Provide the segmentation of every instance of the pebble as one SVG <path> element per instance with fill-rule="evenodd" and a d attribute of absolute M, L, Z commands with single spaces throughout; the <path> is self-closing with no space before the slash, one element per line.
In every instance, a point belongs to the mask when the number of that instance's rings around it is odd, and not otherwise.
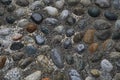
<path fill-rule="evenodd" d="M 112 34 L 112 39 L 115 40 L 119 40 L 120 38 L 120 31 L 114 31 Z"/>
<path fill-rule="evenodd" d="M 95 80 L 93 77 L 89 76 L 84 79 L 86 80 Z"/>
<path fill-rule="evenodd" d="M 81 41 L 83 36 L 84 35 L 80 32 L 79 32 L 75 34 L 73 38 L 74 43 L 77 43 Z"/>
<path fill-rule="evenodd" d="M 85 50 L 85 45 L 83 44 L 78 44 L 76 47 L 76 51 L 80 54 L 81 53 Z"/>
<path fill-rule="evenodd" d="M 25 59 L 22 59 L 19 63 L 20 68 L 25 69 L 28 65 L 32 63 L 33 59 L 30 57 L 29 57 Z"/>
<path fill-rule="evenodd" d="M 7 16 L 6 19 L 7 23 L 12 24 L 14 23 L 16 19 L 15 16 L 10 15 L 12 16 Z"/>
<path fill-rule="evenodd" d="M 84 69 L 86 65 L 85 61 L 82 59 L 77 58 L 77 61 L 75 62 L 75 66 L 77 70 L 81 71 L 84 70 Z"/>
<path fill-rule="evenodd" d="M 70 65 L 74 64 L 75 60 L 74 62 L 74 57 L 72 55 L 68 55 L 64 58 L 66 59 L 66 63 L 69 65 Z"/>
<path fill-rule="evenodd" d="M 24 8 L 18 8 L 15 12 L 18 17 L 21 17 L 25 15 L 26 13 L 26 9 Z"/>
<path fill-rule="evenodd" d="M 111 39 L 106 39 L 108 40 L 104 41 L 102 45 L 103 49 L 104 50 L 108 50 L 108 51 L 114 48 L 115 42 Z"/>
<path fill-rule="evenodd" d="M 66 32 L 66 36 L 69 37 L 73 36 L 75 32 L 74 33 L 74 29 L 70 28 L 72 29 L 68 29 Z"/>
<path fill-rule="evenodd" d="M 113 79 L 114 80 L 120 80 L 120 73 L 116 73 Z"/>
<path fill-rule="evenodd" d="M 65 29 L 64 31 L 64 26 L 62 25 L 60 25 L 56 27 L 55 26 L 54 31 L 55 31 L 59 33 L 60 34 L 64 33 Z"/>
<path fill-rule="evenodd" d="M 58 24 L 58 20 L 54 18 L 47 18 L 44 20 L 45 24 L 50 25 L 57 25 Z"/>
<path fill-rule="evenodd" d="M 50 6 L 48 6 L 43 9 L 46 10 L 49 15 L 53 16 L 57 16 L 58 15 L 58 11 L 57 8 Z"/>
<path fill-rule="evenodd" d="M 95 4 L 102 8 L 109 8 L 111 4 L 110 5 L 110 0 L 95 0 Z"/>
<path fill-rule="evenodd" d="M 22 70 L 16 67 L 17 68 L 12 68 L 12 69 L 8 71 L 4 77 L 5 79 L 10 80 L 21 80 L 22 74 Z"/>
<path fill-rule="evenodd" d="M 59 50 L 55 48 L 51 50 L 51 57 L 54 64 L 59 68 L 63 68 L 64 67 L 64 63 L 63 63 L 61 54 L 60 50 Z"/>
<path fill-rule="evenodd" d="M 26 19 L 20 19 L 17 24 L 18 27 L 25 27 L 25 25 L 26 25 L 30 22 Z"/>
<path fill-rule="evenodd" d="M 119 60 L 115 62 L 117 69 L 118 70 L 120 70 L 120 60 Z"/>
<path fill-rule="evenodd" d="M 53 43 L 61 43 L 61 42 L 63 38 L 61 35 L 55 35 L 52 40 Z"/>
<path fill-rule="evenodd" d="M 109 39 L 111 35 L 111 31 L 109 30 L 106 30 L 102 31 L 99 32 L 98 30 L 96 33 L 96 37 L 100 40 L 104 40 Z"/>
<path fill-rule="evenodd" d="M 35 38 L 36 43 L 39 45 L 43 45 L 45 42 L 45 38 L 44 37 L 40 35 L 36 35 Z"/>
<path fill-rule="evenodd" d="M 76 19 L 72 17 L 68 17 L 67 22 L 69 25 L 74 25 L 76 23 Z"/>
<path fill-rule="evenodd" d="M 44 53 L 51 50 L 51 47 L 48 45 L 42 45 L 40 49 L 39 50 L 43 53 Z"/>
<path fill-rule="evenodd" d="M 89 6 L 91 3 L 91 1 L 89 0 L 82 0 L 79 2 L 85 6 Z"/>
<path fill-rule="evenodd" d="M 63 8 L 65 1 L 63 0 L 59 0 L 61 1 L 56 1 L 55 4 L 56 7 L 60 9 Z"/>
<path fill-rule="evenodd" d="M 40 26 L 40 28 L 41 32 L 45 34 L 49 34 L 50 32 L 50 31 L 47 26 Z"/>
<path fill-rule="evenodd" d="M 72 46 L 72 42 L 71 39 L 66 39 L 63 43 L 64 48 L 67 49 Z"/>
<path fill-rule="evenodd" d="M 62 20 L 67 18 L 69 15 L 69 11 L 67 10 L 63 10 L 60 15 L 60 19 L 62 19 Z"/>
<path fill-rule="evenodd" d="M 99 8 L 95 7 L 90 7 L 88 10 L 88 14 L 92 17 L 98 17 L 99 16 L 101 12 Z"/>
<path fill-rule="evenodd" d="M 94 56 L 93 54 L 90 59 L 93 63 L 97 62 L 101 60 L 103 56 L 103 53 L 99 53 L 101 52 L 97 53 L 97 51 L 95 54 L 94 52 Z"/>
<path fill-rule="evenodd" d="M 107 10 L 107 11 L 104 12 L 105 19 L 106 18 L 109 20 L 117 20 L 118 19 L 118 15 L 113 12 Z"/>
<path fill-rule="evenodd" d="M 43 20 L 43 16 L 41 14 L 37 13 L 32 13 L 31 18 L 36 24 L 40 24 Z"/>
<path fill-rule="evenodd" d="M 1 3 L 5 5 L 10 5 L 12 1 L 13 0 L 1 0 Z"/>
<path fill-rule="evenodd" d="M 86 28 L 87 26 L 87 20 L 85 19 L 81 19 L 78 23 L 78 27 L 82 30 Z"/>
<path fill-rule="evenodd" d="M 101 62 L 101 67 L 103 71 L 110 72 L 113 68 L 113 66 L 107 59 L 103 59 Z"/>
<path fill-rule="evenodd" d="M 23 48 L 24 46 L 24 44 L 20 42 L 13 42 L 10 47 L 11 50 L 19 50 Z"/>
<path fill-rule="evenodd" d="M 74 6 L 78 4 L 79 4 L 80 1 L 78 0 L 69 0 L 67 1 L 70 6 Z"/>
<path fill-rule="evenodd" d="M 28 44 L 25 48 L 25 53 L 29 54 L 27 55 L 32 55 L 36 54 L 37 50 L 35 47 L 30 44 Z"/>
<path fill-rule="evenodd" d="M 120 1 L 118 0 L 113 0 L 113 5 L 115 9 L 120 9 Z"/>
<path fill-rule="evenodd" d="M 92 69 L 90 72 L 93 77 L 98 78 L 100 75 L 100 71 L 97 69 Z"/>
<path fill-rule="evenodd" d="M 120 48 L 119 45 L 120 47 L 120 42 L 118 42 L 117 44 L 116 42 L 115 49 L 116 51 L 120 52 Z"/>
<path fill-rule="evenodd" d="M 111 52 L 109 55 L 111 59 L 116 59 L 120 58 L 120 52 Z"/>
<path fill-rule="evenodd" d="M 0 68 L 1 70 L 4 66 L 6 62 L 7 57 L 5 56 L 0 56 Z"/>
<path fill-rule="evenodd" d="M 12 55 L 12 57 L 14 61 L 18 61 L 23 58 L 24 54 L 25 53 L 16 53 Z"/>
<path fill-rule="evenodd" d="M 33 23 L 29 23 L 24 26 L 26 26 L 26 30 L 30 33 L 32 33 L 37 30 L 37 25 Z"/>
<path fill-rule="evenodd" d="M 78 7 L 73 9 L 73 14 L 78 15 L 76 16 L 80 16 L 83 15 L 85 13 L 84 9 Z"/>
<path fill-rule="evenodd" d="M 25 7 L 29 5 L 29 0 L 16 0 L 16 4 L 22 7 Z"/>
<path fill-rule="evenodd" d="M 16 6 L 12 4 L 8 6 L 7 9 L 8 12 L 13 12 L 16 8 Z"/>
<path fill-rule="evenodd" d="M 12 36 L 12 40 L 16 41 L 21 39 L 23 36 L 22 34 L 16 33 Z"/>
<path fill-rule="evenodd" d="M 82 80 L 80 74 L 74 69 L 70 69 L 72 70 L 69 70 L 68 74 L 70 78 L 69 80 Z"/>
<path fill-rule="evenodd" d="M 4 8 L 1 7 L 0 10 L 0 16 L 3 16 L 5 12 Z"/>
<path fill-rule="evenodd" d="M 111 24 L 107 21 L 103 19 L 99 19 L 95 20 L 95 21 L 93 25 L 96 30 L 103 30 L 111 28 Z"/>
<path fill-rule="evenodd" d="M 87 30 L 83 38 L 83 40 L 85 43 L 89 43 L 89 44 L 94 42 L 94 36 L 95 30 L 91 29 L 90 29 L 88 30 Z"/>
<path fill-rule="evenodd" d="M 92 43 L 89 47 L 90 54 L 91 53 L 93 53 L 97 51 L 99 45 L 97 44 L 99 43 Z"/>
<path fill-rule="evenodd" d="M 35 71 L 35 72 L 31 74 L 24 78 L 24 80 L 40 80 L 42 72 L 41 74 L 41 71 Z"/>
<path fill-rule="evenodd" d="M 11 29 L 9 28 L 4 28 L 0 29 L 0 35 L 3 36 L 9 35 L 11 33 Z"/>
<path fill-rule="evenodd" d="M 120 20 L 117 20 L 115 23 L 115 31 L 119 31 L 120 29 Z"/>
<path fill-rule="evenodd" d="M 42 80 L 50 80 L 49 76 L 48 78 L 42 78 Z"/>

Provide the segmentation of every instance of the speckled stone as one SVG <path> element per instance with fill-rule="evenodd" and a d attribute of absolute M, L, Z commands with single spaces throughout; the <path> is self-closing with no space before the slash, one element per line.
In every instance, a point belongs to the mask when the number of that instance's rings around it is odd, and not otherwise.
<path fill-rule="evenodd" d="M 29 5 L 29 0 L 16 0 L 16 4 L 22 7 L 25 7 Z"/>
<path fill-rule="evenodd" d="M 11 44 L 10 49 L 13 50 L 19 50 L 23 48 L 24 46 L 25 45 L 20 42 L 15 42 Z"/>

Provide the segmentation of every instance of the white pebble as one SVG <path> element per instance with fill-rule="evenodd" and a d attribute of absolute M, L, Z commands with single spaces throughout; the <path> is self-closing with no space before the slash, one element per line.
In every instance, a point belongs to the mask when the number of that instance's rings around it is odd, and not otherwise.
<path fill-rule="evenodd" d="M 60 15 L 60 18 L 63 19 L 67 18 L 69 14 L 69 11 L 67 10 L 63 10 Z"/>
<path fill-rule="evenodd" d="M 59 0 L 61 1 L 56 1 L 55 4 L 56 7 L 59 8 L 63 8 L 63 6 L 65 2 L 64 0 Z"/>
<path fill-rule="evenodd" d="M 109 72 L 113 69 L 113 65 L 106 59 L 105 59 L 101 61 L 101 66 L 103 71 L 105 71 Z"/>

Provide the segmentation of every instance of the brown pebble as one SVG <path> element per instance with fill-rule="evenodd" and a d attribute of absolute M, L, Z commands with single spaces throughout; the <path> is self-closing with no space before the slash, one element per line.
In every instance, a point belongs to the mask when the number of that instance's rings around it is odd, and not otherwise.
<path fill-rule="evenodd" d="M 95 76 L 96 78 L 100 76 L 100 74 L 99 70 L 95 69 L 92 69 L 90 72 L 94 78 Z"/>
<path fill-rule="evenodd" d="M 34 23 L 29 23 L 26 25 L 26 29 L 29 33 L 33 33 L 36 29 L 37 31 L 37 25 Z"/>
<path fill-rule="evenodd" d="M 23 37 L 22 34 L 16 33 L 18 34 L 13 35 L 12 39 L 15 41 L 19 40 Z"/>
<path fill-rule="evenodd" d="M 94 42 L 94 36 L 95 30 L 91 29 L 90 29 L 88 30 L 87 30 L 83 38 L 83 40 L 85 43 L 89 43 L 89 44 Z"/>
<path fill-rule="evenodd" d="M 89 49 L 90 53 L 94 53 L 98 48 L 98 43 L 92 43 L 89 47 Z"/>
<path fill-rule="evenodd" d="M 78 33 L 74 35 L 73 40 L 76 44 L 77 43 L 80 42 L 83 36 L 83 34 L 82 33 Z"/>
<path fill-rule="evenodd" d="M 7 56 L 0 56 L 0 68 L 1 70 L 4 66 L 7 58 L 5 57 Z"/>

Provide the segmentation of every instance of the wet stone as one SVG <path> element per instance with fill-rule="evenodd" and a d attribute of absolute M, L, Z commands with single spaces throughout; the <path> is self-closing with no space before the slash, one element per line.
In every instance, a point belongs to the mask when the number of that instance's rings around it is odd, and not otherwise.
<path fill-rule="evenodd" d="M 104 14 L 105 17 L 109 20 L 117 20 L 118 19 L 118 15 L 113 12 L 109 11 L 105 11 Z"/>
<path fill-rule="evenodd" d="M 69 65 L 75 64 L 74 63 L 74 57 L 70 55 L 68 55 L 64 58 L 66 59 L 66 63 Z"/>
<path fill-rule="evenodd" d="M 24 26 L 26 26 L 26 30 L 30 33 L 32 33 L 37 30 L 37 25 L 33 23 L 29 23 Z"/>
<path fill-rule="evenodd" d="M 95 0 L 95 4 L 102 8 L 106 8 L 110 7 L 111 3 L 110 5 L 110 0 Z"/>
<path fill-rule="evenodd" d="M 95 20 L 94 24 L 94 28 L 97 30 L 103 30 L 111 28 L 111 24 L 105 20 L 103 19 L 97 19 L 99 20 Z"/>
<path fill-rule="evenodd" d="M 0 2 L 5 5 L 10 5 L 12 1 L 13 0 L 1 0 Z"/>
<path fill-rule="evenodd" d="M 19 50 L 23 48 L 24 46 L 24 44 L 20 42 L 13 42 L 10 47 L 11 50 Z"/>
<path fill-rule="evenodd" d="M 88 14 L 92 17 L 98 17 L 99 16 L 101 12 L 99 8 L 95 7 L 90 7 L 88 10 Z"/>
<path fill-rule="evenodd" d="M 16 0 L 16 4 L 22 7 L 25 7 L 29 5 L 29 0 Z"/>
<path fill-rule="evenodd" d="M 40 35 L 36 35 L 35 38 L 36 43 L 39 45 L 43 45 L 45 42 L 45 38 L 44 37 Z"/>
<path fill-rule="evenodd" d="M 63 64 L 61 53 L 58 49 L 55 48 L 51 50 L 51 57 L 54 64 L 59 68 L 63 68 L 64 66 L 64 62 Z"/>
<path fill-rule="evenodd" d="M 69 80 L 82 80 L 80 74 L 74 69 L 70 69 L 72 70 L 69 70 L 68 74 L 70 78 Z"/>
<path fill-rule="evenodd" d="M 72 37 L 70 36 L 74 35 L 75 31 L 74 33 L 74 29 L 68 29 L 66 32 L 66 36 L 68 37 Z"/>
<path fill-rule="evenodd" d="M 6 62 L 7 57 L 5 56 L 0 56 L 0 68 L 1 70 L 4 66 Z"/>
<path fill-rule="evenodd" d="M 24 69 L 25 68 L 30 64 L 32 63 L 33 59 L 30 57 L 27 58 L 22 60 L 19 62 L 19 64 L 20 68 Z"/>
<path fill-rule="evenodd" d="M 7 23 L 12 24 L 14 23 L 16 19 L 15 16 L 7 16 L 6 19 Z"/>
<path fill-rule="evenodd" d="M 99 31 L 101 32 L 97 31 L 96 33 L 96 37 L 100 40 L 105 40 L 109 38 L 110 38 L 111 34 L 111 31 L 110 30 L 106 30 L 104 31 Z"/>
<path fill-rule="evenodd" d="M 42 22 L 43 18 L 43 16 L 39 13 L 32 13 L 31 18 L 36 24 L 40 24 Z"/>

